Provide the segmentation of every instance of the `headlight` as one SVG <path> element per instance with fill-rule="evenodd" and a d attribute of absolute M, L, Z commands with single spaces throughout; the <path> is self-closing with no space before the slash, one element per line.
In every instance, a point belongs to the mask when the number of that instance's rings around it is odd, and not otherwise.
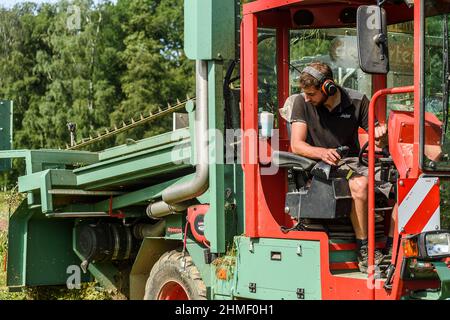
<path fill-rule="evenodd" d="M 446 256 L 450 255 L 450 233 L 430 233 L 425 235 L 425 244 L 426 252 L 428 257 L 437 257 Z"/>
<path fill-rule="evenodd" d="M 437 259 L 446 257 L 450 257 L 450 233 L 447 231 L 430 231 L 432 232 L 427 232 L 416 235 L 403 239 L 403 248 L 405 257 L 412 257 L 422 259 Z"/>

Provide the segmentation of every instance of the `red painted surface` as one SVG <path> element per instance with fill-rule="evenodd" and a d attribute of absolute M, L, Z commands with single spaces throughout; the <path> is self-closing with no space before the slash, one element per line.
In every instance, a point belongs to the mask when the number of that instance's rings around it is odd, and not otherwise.
<path fill-rule="evenodd" d="M 414 146 L 414 113 L 411 111 L 397 111 L 391 110 L 389 117 L 388 125 L 389 139 L 389 145 L 390 153 L 399 172 L 399 178 L 405 178 L 409 177 L 414 165 L 414 156 L 413 152 Z M 426 112 L 425 115 L 425 143 L 429 149 L 428 153 L 431 153 L 433 146 L 436 147 L 440 146 L 440 142 L 442 130 L 442 123 L 434 114 Z"/>
<path fill-rule="evenodd" d="M 418 178 L 421 173 L 419 162 L 419 154 L 420 150 L 419 145 L 421 113 L 420 110 L 420 94 L 421 82 L 420 78 L 421 70 L 420 66 L 421 56 L 420 48 L 422 43 L 422 40 L 420 35 L 421 19 L 420 15 L 421 5 L 420 1 L 415 1 L 414 8 L 414 76 L 414 131 L 413 154 L 413 163 L 409 177 L 412 178 Z"/>
<path fill-rule="evenodd" d="M 402 233 L 407 234 L 416 234 L 421 233 L 431 217 L 436 210 L 440 205 L 440 197 L 439 184 L 435 184 L 431 189 L 408 222 L 405 226 Z M 398 186 L 398 203 L 401 204 L 409 192 L 413 187 L 417 183 L 418 179 L 400 179 Z"/>
<path fill-rule="evenodd" d="M 373 96 L 369 106 L 369 128 L 368 132 L 369 136 L 369 156 L 368 199 L 368 252 L 369 256 L 368 265 L 370 266 L 374 265 L 375 237 L 375 142 L 374 138 L 375 134 L 375 108 L 378 98 L 390 94 L 400 94 L 414 91 L 413 85 L 408 87 L 404 87 L 378 90 Z M 375 300 L 375 287 L 373 279 L 371 286 L 373 288 L 371 292 L 370 298 Z M 373 274 L 374 270 L 369 269 L 369 278 L 374 279 Z"/>
<path fill-rule="evenodd" d="M 168 282 L 164 284 L 160 291 L 158 295 L 158 299 L 156 300 L 189 300 L 188 296 L 183 286 L 177 282 L 175 281 L 168 281 Z"/>
<path fill-rule="evenodd" d="M 260 148 L 270 145 L 270 139 L 262 143 L 256 135 L 247 135 L 243 140 L 243 166 L 245 177 L 245 236 L 255 237 L 320 241 L 320 251 L 322 291 L 322 299 L 397 299 L 406 293 L 407 288 L 422 288 L 426 285 L 436 285 L 415 282 L 405 283 L 399 278 L 403 254 L 398 245 L 398 234 L 395 230 L 394 252 L 399 252 L 398 256 L 394 255 L 393 260 L 397 266 L 393 280 L 393 291 L 386 291 L 383 287 L 384 280 L 374 280 L 369 275 L 369 280 L 349 278 L 333 275 L 330 270 L 336 268 L 355 268 L 355 263 L 329 264 L 329 250 L 349 250 L 352 246 L 342 245 L 330 246 L 328 236 L 322 232 L 312 232 L 292 231 L 286 234 L 281 232 L 280 226 L 292 227 L 293 220 L 284 212 L 284 195 L 286 183 L 286 173 L 283 169 L 273 175 L 261 175 L 261 171 L 270 164 L 270 152 L 260 152 Z M 288 28 L 293 27 L 292 15 L 297 9 L 309 7 L 317 19 L 311 27 L 317 27 L 326 23 L 329 27 L 343 25 L 335 22 L 340 11 L 345 6 L 360 5 L 361 1 L 357 3 L 333 4 L 333 10 L 323 5 L 319 5 L 319 1 L 279 0 L 259 0 L 244 5 L 241 32 L 241 122 L 243 131 L 252 130 L 257 131 L 258 98 L 257 93 L 257 27 L 272 27 L 277 29 L 277 43 L 278 91 L 279 107 L 281 107 L 288 94 L 289 69 L 282 61 L 288 57 Z M 372 100 L 371 109 L 369 135 L 373 136 L 374 130 L 375 104 L 377 108 L 377 117 L 381 123 L 385 122 L 386 104 L 384 99 L 377 100 L 386 94 L 391 94 L 414 91 L 414 125 L 412 130 L 413 159 L 400 160 L 404 162 L 404 174 L 411 167 L 409 175 L 417 178 L 420 172 L 418 165 L 418 134 L 420 119 L 419 107 L 420 41 L 419 31 L 420 23 L 420 6 L 417 2 L 412 10 L 403 5 L 391 11 L 391 4 L 386 4 L 385 8 L 389 12 L 388 19 L 389 23 L 411 20 L 414 12 L 415 23 L 414 62 L 415 86 L 382 90 L 386 85 L 386 76 L 373 76 L 373 88 L 376 92 Z M 374 244 L 374 171 L 373 167 L 375 146 L 372 138 L 369 159 L 370 163 L 369 196 L 369 246 L 370 260 L 373 264 Z M 405 139 L 411 136 L 411 128 L 407 127 L 393 136 L 398 138 L 404 135 Z M 287 150 L 288 146 L 281 143 L 279 150 Z M 361 135 L 362 143 L 368 136 Z M 283 128 L 281 134 L 284 140 L 285 133 Z M 404 158 L 404 153 L 395 151 Z M 374 4 L 369 0 L 366 4 Z"/>
<path fill-rule="evenodd" d="M 210 243 L 207 239 L 204 234 L 198 232 L 196 228 L 196 224 L 195 220 L 196 220 L 198 216 L 206 215 L 211 205 L 207 204 L 202 204 L 204 205 L 198 205 L 189 207 L 187 211 L 187 219 L 189 223 L 190 227 L 190 229 L 195 239 L 200 243 Z M 203 223 L 203 229 L 204 227 L 204 222 Z M 203 221 L 204 221 L 204 217 L 203 216 Z"/>

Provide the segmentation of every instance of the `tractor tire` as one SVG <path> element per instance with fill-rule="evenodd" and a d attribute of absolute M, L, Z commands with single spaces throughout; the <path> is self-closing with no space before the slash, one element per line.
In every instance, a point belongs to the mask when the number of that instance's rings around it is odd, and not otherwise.
<path fill-rule="evenodd" d="M 175 250 L 164 253 L 155 264 L 152 269 L 146 284 L 144 300 L 206 300 L 206 287 L 197 268 L 193 263 L 192 258 L 187 253 L 184 257 L 182 252 Z"/>

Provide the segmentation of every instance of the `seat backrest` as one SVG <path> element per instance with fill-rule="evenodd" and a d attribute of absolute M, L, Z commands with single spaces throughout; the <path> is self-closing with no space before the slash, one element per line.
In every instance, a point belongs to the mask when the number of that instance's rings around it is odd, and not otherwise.
<path fill-rule="evenodd" d="M 293 153 L 280 151 L 273 151 L 272 156 L 272 164 L 280 168 L 294 168 L 305 171 L 310 171 L 317 163 L 316 161 L 297 155 Z"/>

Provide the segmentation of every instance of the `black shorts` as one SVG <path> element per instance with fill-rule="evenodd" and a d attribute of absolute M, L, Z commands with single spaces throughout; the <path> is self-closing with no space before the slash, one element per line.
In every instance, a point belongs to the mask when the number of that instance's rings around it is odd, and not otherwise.
<path fill-rule="evenodd" d="M 350 158 L 345 158 L 340 161 L 334 171 L 332 176 L 340 177 L 344 177 L 348 180 L 355 176 L 363 176 L 368 177 L 368 167 L 360 163 L 358 157 L 348 157 Z M 380 167 L 375 168 L 375 181 L 376 189 L 378 190 L 388 198 L 393 185 L 389 182 L 382 182 L 380 178 Z"/>

